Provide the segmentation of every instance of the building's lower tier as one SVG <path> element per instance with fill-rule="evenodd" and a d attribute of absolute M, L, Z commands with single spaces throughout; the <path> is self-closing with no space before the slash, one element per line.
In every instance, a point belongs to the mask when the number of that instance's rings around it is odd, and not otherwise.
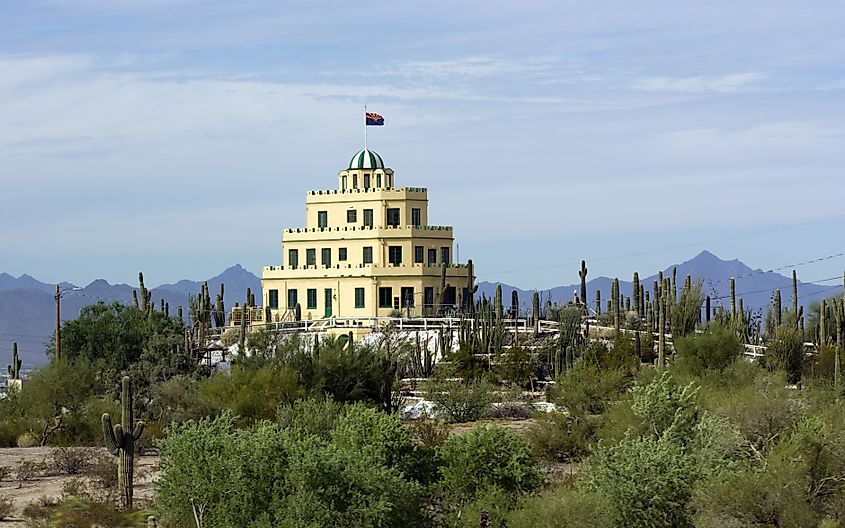
<path fill-rule="evenodd" d="M 301 318 L 307 320 L 334 317 L 382 317 L 394 314 L 398 311 L 407 316 L 423 316 L 432 315 L 446 309 L 462 306 L 467 295 L 467 266 L 446 266 L 445 289 L 441 285 L 442 279 L 440 266 L 373 266 L 362 269 L 365 273 L 357 276 L 349 274 L 341 275 L 337 269 L 318 269 L 292 270 L 265 268 L 262 279 L 263 303 L 269 310 L 270 322 L 291 320 L 298 304 Z"/>

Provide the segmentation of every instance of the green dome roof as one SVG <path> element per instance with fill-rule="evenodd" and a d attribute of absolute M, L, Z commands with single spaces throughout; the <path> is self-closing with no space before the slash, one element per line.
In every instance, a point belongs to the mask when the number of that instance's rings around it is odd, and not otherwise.
<path fill-rule="evenodd" d="M 367 149 L 363 149 L 354 155 L 350 161 L 348 169 L 352 170 L 355 169 L 384 169 L 384 164 L 380 155 L 373 151 Z"/>

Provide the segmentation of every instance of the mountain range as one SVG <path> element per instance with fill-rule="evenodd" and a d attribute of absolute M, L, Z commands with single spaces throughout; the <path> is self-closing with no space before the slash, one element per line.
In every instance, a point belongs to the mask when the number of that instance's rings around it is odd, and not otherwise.
<path fill-rule="evenodd" d="M 55 285 L 43 283 L 28 275 L 16 277 L 0 272 L 0 366 L 6 364 L 11 355 L 11 343 L 16 340 L 25 368 L 39 365 L 46 361 L 44 350 L 55 330 Z M 702 281 L 704 294 L 711 296 L 712 306 L 729 306 L 729 278 L 735 277 L 737 296 L 743 298 L 745 309 L 762 310 L 769 304 L 773 290 L 780 288 L 785 307 L 791 304 L 792 279 L 770 270 L 753 269 L 738 260 L 724 261 L 706 250 L 691 259 L 663 270 L 664 275 L 671 276 L 672 268 L 677 268 L 677 279 L 680 284 L 687 275 Z M 106 280 L 98 279 L 81 288 L 66 282 L 60 284 L 61 290 L 68 290 L 61 298 L 61 319 L 68 320 L 77 316 L 81 308 L 99 301 L 131 303 L 134 286 L 125 284 L 109 284 Z M 260 278 L 237 264 L 207 280 L 213 300 L 221 285 L 225 283 L 225 303 L 227 310 L 237 302 L 243 302 L 247 287 L 260 292 Z M 199 292 L 204 281 L 182 280 L 172 284 L 163 284 L 152 289 L 153 302 L 158 306 L 162 299 L 169 304 L 173 316 L 181 304 L 186 320 L 188 316 L 188 296 Z M 841 293 L 841 280 L 822 284 L 798 282 L 799 302 L 803 305 Z M 522 311 L 530 309 L 532 290 L 523 290 L 507 284 L 482 281 L 478 285 L 478 296 L 493 297 L 497 284 L 502 284 L 504 304 L 509 306 L 512 291 L 518 291 Z M 602 276 L 587 280 L 587 301 L 594 308 L 596 289 L 601 292 L 603 312 L 610 295 L 612 278 Z M 572 300 L 574 292 L 580 292 L 580 281 L 540 292 L 543 300 L 560 303 Z M 658 274 L 639 277 L 646 290 L 650 292 Z M 631 280 L 620 280 L 620 291 L 627 297 L 631 292 Z M 571 274 L 577 277 L 577 270 L 573 269 Z"/>
<path fill-rule="evenodd" d="M 690 260 L 664 268 L 663 273 L 665 277 L 672 277 L 673 268 L 677 268 L 678 289 L 688 274 L 695 280 L 702 280 L 702 295 L 709 296 L 713 307 L 730 305 L 730 278 L 735 278 L 736 298 L 742 298 L 744 309 L 761 310 L 770 304 L 774 289 L 780 289 L 784 307 L 791 306 L 792 290 L 792 278 L 771 270 L 753 269 L 739 260 L 726 261 L 707 251 L 703 251 Z M 842 292 L 842 278 L 837 281 L 819 284 L 798 281 L 799 304 L 804 306 Z M 488 298 L 493 298 L 497 284 L 502 284 L 504 305 L 510 306 L 512 291 L 518 291 L 521 310 L 530 309 L 533 290 L 522 290 L 503 283 L 479 281 L 477 296 L 484 295 Z M 600 291 L 602 302 L 601 310 L 605 311 L 612 287 L 613 278 L 602 276 L 587 280 L 587 302 L 591 309 L 595 307 L 596 290 Z M 540 291 L 542 302 L 562 303 L 572 301 L 575 294 L 580 295 L 580 282 Z M 639 280 L 647 292 L 651 292 L 658 277 L 657 273 L 647 276 L 640 275 Z M 619 280 L 620 291 L 626 298 L 632 294 L 632 280 Z M 577 270 L 572 270 L 572 274 L 577 276 Z"/>

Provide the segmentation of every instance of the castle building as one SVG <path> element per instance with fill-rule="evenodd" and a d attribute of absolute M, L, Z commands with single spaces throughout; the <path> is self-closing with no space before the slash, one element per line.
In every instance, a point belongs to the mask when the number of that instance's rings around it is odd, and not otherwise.
<path fill-rule="evenodd" d="M 299 314 L 303 320 L 330 318 L 365 318 L 395 316 L 432 316 L 462 305 L 466 298 L 468 267 L 455 263 L 453 231 L 452 226 L 438 226 L 429 224 L 427 188 L 398 187 L 393 170 L 386 167 L 380 154 L 365 148 L 354 155 L 346 168 L 338 173 L 337 189 L 309 191 L 306 198 L 306 227 L 284 229 L 282 240 L 282 266 L 265 266 L 262 275 L 262 296 L 268 322 L 291 321 Z"/>

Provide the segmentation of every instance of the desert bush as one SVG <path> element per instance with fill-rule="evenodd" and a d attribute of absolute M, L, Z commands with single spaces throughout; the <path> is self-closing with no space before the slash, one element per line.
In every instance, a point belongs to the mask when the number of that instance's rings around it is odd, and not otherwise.
<path fill-rule="evenodd" d="M 8 497 L 0 497 L 0 521 L 8 519 L 14 512 L 14 505 L 12 499 Z"/>
<path fill-rule="evenodd" d="M 532 414 L 532 410 L 530 406 L 521 402 L 515 402 L 509 401 L 491 405 L 487 410 L 485 414 L 487 418 L 496 419 L 502 419 L 525 420 L 531 418 Z"/>
<path fill-rule="evenodd" d="M 426 415 L 424 415 L 410 423 L 411 437 L 420 444 L 427 447 L 437 447 L 445 443 L 449 436 L 449 426 L 443 421 L 437 418 L 432 418 Z"/>
<path fill-rule="evenodd" d="M 85 475 L 90 479 L 90 481 L 101 489 L 110 490 L 116 488 L 118 482 L 117 467 L 117 463 L 115 457 L 102 454 L 92 458 L 85 471 Z"/>
<path fill-rule="evenodd" d="M 549 392 L 548 399 L 575 414 L 598 414 L 604 412 L 610 402 L 616 399 L 627 390 L 630 383 L 630 379 L 627 372 L 621 369 L 603 369 L 594 365 L 586 364 L 580 364 L 573 369 L 567 371 L 557 379 L 555 384 Z"/>
<path fill-rule="evenodd" d="M 702 334 L 693 334 L 683 337 L 679 336 L 673 341 L 677 353 L 675 363 L 677 367 L 698 376 L 709 370 L 722 371 L 733 363 L 743 353 L 743 348 L 737 335 L 732 329 L 714 322 L 709 325 Z"/>
<path fill-rule="evenodd" d="M 468 381 L 454 381 L 440 378 L 428 381 L 424 387 L 426 398 L 434 403 L 436 411 L 443 414 L 452 421 L 460 423 L 478 420 L 483 417 L 485 412 L 493 400 L 492 392 L 493 388 L 492 384 L 482 378 Z"/>
<path fill-rule="evenodd" d="M 330 398 L 308 398 L 280 405 L 277 410 L 277 421 L 281 427 L 292 432 L 316 436 L 327 440 L 331 437 L 331 433 L 338 419 L 344 412 L 344 406 Z"/>
<path fill-rule="evenodd" d="M 745 387 L 734 387 L 729 390 L 717 390 L 706 393 L 702 403 L 715 415 L 723 417 L 730 421 L 752 448 L 758 451 L 768 450 L 776 441 L 787 434 L 794 424 L 798 422 L 807 405 L 799 391 L 786 388 L 786 378 L 784 373 L 771 374 L 764 371 Z"/>
<path fill-rule="evenodd" d="M 805 353 L 803 333 L 790 321 L 777 327 L 774 339 L 770 342 L 762 359 L 762 363 L 770 370 L 779 370 L 787 373 L 787 378 L 790 383 L 797 383 L 800 379 L 805 360 Z"/>
<path fill-rule="evenodd" d="M 37 447 L 39 444 L 38 440 L 35 435 L 30 432 L 24 432 L 17 437 L 16 442 L 17 447 L 26 448 Z"/>
<path fill-rule="evenodd" d="M 516 508 L 507 515 L 506 523 L 501 525 L 510 528 L 610 528 L 616 526 L 610 513 L 611 509 L 602 499 L 600 495 L 576 488 L 561 486 L 523 500 Z"/>
<path fill-rule="evenodd" d="M 527 438 L 538 457 L 557 462 L 567 462 L 579 459 L 588 454 L 595 428 L 595 421 L 587 417 L 554 412 L 543 416 L 530 426 L 527 432 Z"/>
<path fill-rule="evenodd" d="M 0 466 L 0 482 L 7 480 L 5 481 L 11 480 L 12 473 L 13 473 L 11 468 L 7 466 Z"/>
<path fill-rule="evenodd" d="M 481 427 L 464 434 L 450 437 L 438 451 L 443 462 L 440 470 L 442 477 L 441 484 L 446 496 L 456 501 L 466 501 L 474 499 L 480 491 L 495 487 L 512 494 L 534 490 L 542 483 L 543 478 L 535 463 L 531 448 L 526 442 L 514 434 L 501 427 Z"/>
<path fill-rule="evenodd" d="M 72 475 L 77 475 L 83 472 L 87 468 L 91 461 L 92 456 L 89 450 L 85 448 L 81 448 L 59 447 L 54 449 L 49 459 L 48 470 L 57 474 Z"/>
<path fill-rule="evenodd" d="M 30 481 L 40 476 L 44 473 L 46 466 L 44 462 L 37 462 L 29 460 L 24 460 L 19 463 L 17 467 L 17 480 L 22 481 Z"/>
<path fill-rule="evenodd" d="M 112 503 L 99 501 L 83 495 L 67 497 L 60 501 L 55 501 L 43 498 L 36 503 L 30 505 L 24 510 L 24 514 L 29 520 L 29 526 L 36 528 L 98 528 L 102 527 L 117 528 L 141 528 L 146 526 L 146 519 L 149 513 L 145 511 L 121 511 Z"/>
<path fill-rule="evenodd" d="M 406 445 L 403 434 L 374 414 L 354 411 L 331 434 L 338 442 L 281 428 L 275 424 L 261 422 L 248 429 L 237 429 L 235 419 L 227 412 L 218 417 L 174 426 L 160 443 L 162 472 L 158 484 L 157 503 L 169 519 L 177 526 L 192 526 L 191 500 L 205 508 L 205 527 L 212 528 L 238 526 L 309 526 L 346 527 L 419 525 L 421 513 L 421 485 L 404 479 L 399 469 L 388 467 L 385 463 L 400 465 Z M 385 415 L 384 419 L 398 421 Z"/>

